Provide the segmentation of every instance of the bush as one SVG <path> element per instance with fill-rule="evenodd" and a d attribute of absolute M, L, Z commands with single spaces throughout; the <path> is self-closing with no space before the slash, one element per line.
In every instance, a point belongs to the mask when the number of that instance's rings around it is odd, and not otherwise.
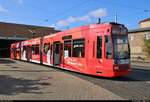
<path fill-rule="evenodd" d="M 150 39 L 148 40 L 144 40 L 145 44 L 145 49 L 149 56 L 150 56 Z"/>

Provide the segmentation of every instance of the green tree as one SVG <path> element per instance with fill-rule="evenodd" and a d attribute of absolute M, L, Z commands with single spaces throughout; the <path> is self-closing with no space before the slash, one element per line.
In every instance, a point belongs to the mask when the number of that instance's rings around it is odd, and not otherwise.
<path fill-rule="evenodd" d="M 148 56 L 150 56 L 150 39 L 148 40 L 144 40 L 145 44 L 145 49 L 147 53 L 148 51 Z"/>

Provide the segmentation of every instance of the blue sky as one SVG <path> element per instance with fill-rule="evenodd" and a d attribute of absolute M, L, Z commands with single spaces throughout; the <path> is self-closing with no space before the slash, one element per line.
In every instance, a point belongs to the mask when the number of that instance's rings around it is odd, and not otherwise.
<path fill-rule="evenodd" d="M 117 15 L 117 22 L 125 24 L 129 29 L 133 29 L 138 27 L 138 22 L 143 19 L 148 18 L 150 17 L 150 0 L 0 0 L 0 21 L 3 22 L 10 22 L 15 23 L 26 24 L 44 26 L 53 26 L 57 28 L 58 29 L 64 30 L 69 28 L 73 28 L 79 26 L 95 23 L 97 22 L 97 18 L 100 17 L 103 23 L 104 22 L 115 21 L 116 13 Z"/>

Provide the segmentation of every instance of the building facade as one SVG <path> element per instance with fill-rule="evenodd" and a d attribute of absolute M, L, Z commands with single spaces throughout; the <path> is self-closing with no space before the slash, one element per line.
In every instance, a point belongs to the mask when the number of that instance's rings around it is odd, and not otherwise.
<path fill-rule="evenodd" d="M 24 40 L 33 38 L 38 37 L 39 37 L 51 34 L 58 32 L 60 31 L 53 29 L 55 28 L 49 27 L 35 26 L 31 25 L 19 24 L 12 23 L 0 22 L 0 58 L 7 58 L 11 55 L 9 54 L 10 52 L 10 48 L 9 50 L 11 43 L 12 43 Z"/>
<path fill-rule="evenodd" d="M 148 55 L 148 53 L 146 49 L 145 41 L 150 39 L 150 18 L 143 20 L 139 22 L 139 28 L 137 29 L 129 30 L 129 37 L 131 52 L 131 56 L 132 60 L 148 60 L 150 59 Z"/>
<path fill-rule="evenodd" d="M 30 25 L 20 24 L 10 23 L 0 22 L 0 39 L 11 38 L 25 38 L 29 39 L 35 37 L 46 36 L 44 35 L 52 34 L 60 31 L 53 29 L 55 28 L 50 27 L 36 26 Z"/>

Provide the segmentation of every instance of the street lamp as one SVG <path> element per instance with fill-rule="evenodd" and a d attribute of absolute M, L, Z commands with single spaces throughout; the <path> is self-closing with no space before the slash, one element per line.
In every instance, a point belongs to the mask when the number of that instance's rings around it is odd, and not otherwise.
<path fill-rule="evenodd" d="M 32 33 L 32 38 L 34 38 L 34 37 L 36 33 L 36 32 L 30 29 L 27 30 Z"/>
<path fill-rule="evenodd" d="M 148 9 L 144 10 L 144 12 L 149 12 L 150 10 L 146 10 Z"/>

